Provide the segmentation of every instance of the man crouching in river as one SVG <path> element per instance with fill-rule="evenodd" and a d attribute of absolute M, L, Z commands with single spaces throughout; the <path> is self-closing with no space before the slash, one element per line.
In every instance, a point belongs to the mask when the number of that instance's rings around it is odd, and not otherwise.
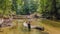
<path fill-rule="evenodd" d="M 31 26 L 30 22 L 31 21 L 27 22 L 28 26 L 28 30 L 31 31 Z"/>

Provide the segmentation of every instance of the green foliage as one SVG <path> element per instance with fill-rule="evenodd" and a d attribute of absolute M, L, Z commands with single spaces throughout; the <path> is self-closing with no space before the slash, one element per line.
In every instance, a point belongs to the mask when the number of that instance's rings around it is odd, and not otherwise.
<path fill-rule="evenodd" d="M 60 0 L 0 0 L 0 14 L 5 15 L 9 15 L 13 14 L 20 15 L 25 15 L 32 14 L 36 12 L 40 13 L 44 15 L 45 17 L 49 16 L 47 17 L 53 17 L 53 16 L 57 18 L 59 18 L 60 16 Z"/>
<path fill-rule="evenodd" d="M 38 7 L 38 3 L 37 2 L 39 1 L 29 0 L 23 0 L 22 2 L 21 0 L 19 4 L 18 2 L 18 7 L 17 14 L 28 14 L 36 12 Z M 20 9 L 19 7 L 20 5 Z M 24 3 L 24 4 L 23 5 L 23 3 Z"/>
<path fill-rule="evenodd" d="M 54 18 L 54 17 L 60 19 L 60 11 L 59 10 L 60 10 L 60 7 L 59 8 L 60 4 L 59 5 L 60 1 L 59 0 L 41 0 L 40 3 L 41 4 L 41 10 L 44 17 L 46 17 L 46 18 Z M 53 16 L 55 16 L 53 17 Z"/>

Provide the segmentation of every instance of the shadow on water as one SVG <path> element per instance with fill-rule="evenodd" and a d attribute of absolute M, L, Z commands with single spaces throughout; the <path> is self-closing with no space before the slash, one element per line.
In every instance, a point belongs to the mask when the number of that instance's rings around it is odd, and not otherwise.
<path fill-rule="evenodd" d="M 41 32 L 41 34 L 50 34 L 47 32 Z"/>
<path fill-rule="evenodd" d="M 37 31 L 37 34 L 50 34 L 48 32 L 44 31 Z"/>
<path fill-rule="evenodd" d="M 29 31 L 26 29 L 24 29 L 22 30 L 24 34 L 50 34 L 48 32 L 44 31 L 33 30 Z"/>

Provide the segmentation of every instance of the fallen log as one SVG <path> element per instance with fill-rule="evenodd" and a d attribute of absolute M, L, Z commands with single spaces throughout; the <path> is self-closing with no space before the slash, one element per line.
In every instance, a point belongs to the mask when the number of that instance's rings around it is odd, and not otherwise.
<path fill-rule="evenodd" d="M 44 31 L 44 27 L 33 25 L 31 25 L 31 29 L 35 29 L 39 30 Z M 23 24 L 24 27 L 28 28 L 28 25 L 25 21 Z"/>

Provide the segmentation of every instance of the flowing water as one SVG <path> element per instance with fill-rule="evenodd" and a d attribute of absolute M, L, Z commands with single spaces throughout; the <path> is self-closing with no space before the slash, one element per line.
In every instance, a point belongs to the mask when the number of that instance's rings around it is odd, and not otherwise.
<path fill-rule="evenodd" d="M 54 34 L 58 33 L 59 34 L 59 32 L 60 30 L 58 30 L 53 27 L 50 28 L 50 25 L 47 26 L 47 24 L 46 26 L 44 22 L 43 24 L 41 19 L 39 20 L 35 20 L 35 19 L 31 21 L 31 24 L 34 25 L 40 26 L 44 26 L 45 30 L 46 31 L 35 30 L 37 29 L 31 29 L 31 31 L 28 31 L 28 28 L 26 28 L 23 26 L 23 22 L 28 21 L 25 19 L 15 19 L 14 18 L 13 23 L 16 25 L 12 27 L 6 27 L 0 28 L 0 32 L 1 30 L 0 34 Z M 42 21 L 45 22 L 45 21 L 46 20 Z M 55 30 L 52 30 L 53 29 Z"/>

